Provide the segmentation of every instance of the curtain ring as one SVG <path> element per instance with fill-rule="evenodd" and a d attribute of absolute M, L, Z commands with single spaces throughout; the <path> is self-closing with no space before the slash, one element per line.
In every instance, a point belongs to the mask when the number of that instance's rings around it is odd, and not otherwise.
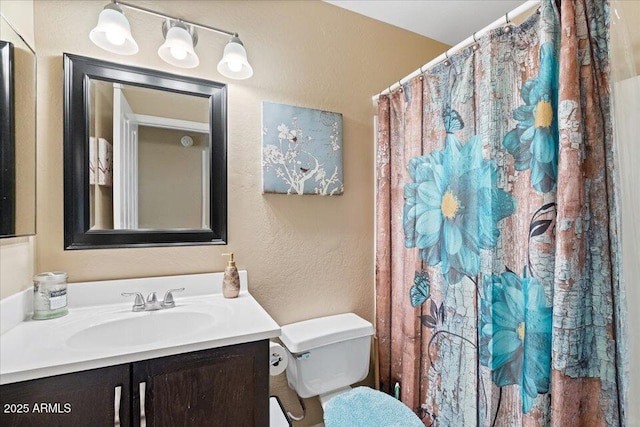
<path fill-rule="evenodd" d="M 450 64 L 448 52 L 448 51 L 449 50 L 445 51 L 445 59 L 444 64 L 447 66 L 451 65 Z"/>
<path fill-rule="evenodd" d="M 475 31 L 472 35 L 472 37 L 475 43 L 479 42 L 478 41 L 476 37 L 476 33 Z"/>
<path fill-rule="evenodd" d="M 422 80 L 424 79 L 423 75 L 424 73 L 423 69 L 424 65 L 423 65 L 419 68 L 420 74 L 419 79 Z"/>
<path fill-rule="evenodd" d="M 505 15 L 505 19 L 506 21 L 504 31 L 506 33 L 510 33 L 511 31 L 511 22 L 508 15 L 508 11 Z"/>
<path fill-rule="evenodd" d="M 403 92 L 403 87 L 401 81 L 401 80 L 398 81 L 400 92 Z"/>

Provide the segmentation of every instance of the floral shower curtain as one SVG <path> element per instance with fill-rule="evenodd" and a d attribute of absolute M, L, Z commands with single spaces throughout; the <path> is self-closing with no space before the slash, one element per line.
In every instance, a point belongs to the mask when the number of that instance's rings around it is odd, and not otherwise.
<path fill-rule="evenodd" d="M 455 426 L 493 425 L 562 426 L 620 425 L 622 421 L 617 313 L 619 302 L 617 218 L 613 180 L 612 132 L 609 108 L 608 3 L 596 0 L 565 0 L 558 11 L 553 1 L 544 0 L 539 11 L 519 26 L 496 29 L 472 46 L 379 100 L 377 148 L 377 242 L 376 265 L 378 354 L 381 389 L 391 393 L 398 382 L 402 401 L 417 412 L 426 425 Z"/>

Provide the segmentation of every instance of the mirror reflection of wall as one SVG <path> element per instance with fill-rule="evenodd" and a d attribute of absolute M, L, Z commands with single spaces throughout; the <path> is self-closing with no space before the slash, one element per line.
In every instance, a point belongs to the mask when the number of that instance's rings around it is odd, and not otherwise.
<path fill-rule="evenodd" d="M 91 230 L 128 229 L 209 229 L 210 160 L 209 107 L 207 98 L 123 84 L 90 79 L 90 147 L 89 152 Z"/>
<path fill-rule="evenodd" d="M 194 132 L 186 133 L 180 130 L 170 130 L 144 126 L 139 129 L 139 157 L 144 160 L 139 163 L 139 227 L 145 229 L 180 228 L 193 229 L 208 227 L 208 174 L 206 170 L 208 158 L 202 154 L 207 153 L 208 135 Z"/>
<path fill-rule="evenodd" d="M 0 40 L 11 44 L 12 56 L 12 78 L 8 83 L 13 89 L 13 99 L 9 107 L 13 115 L 13 124 L 11 132 L 2 131 L 2 170 L 1 181 L 3 202 L 0 211 L 0 237 L 22 236 L 35 234 L 36 198 L 36 56 L 34 51 L 3 17 L 0 17 Z M 3 128 L 9 124 L 2 124 Z M 0 64 L 4 68 L 5 64 Z"/>

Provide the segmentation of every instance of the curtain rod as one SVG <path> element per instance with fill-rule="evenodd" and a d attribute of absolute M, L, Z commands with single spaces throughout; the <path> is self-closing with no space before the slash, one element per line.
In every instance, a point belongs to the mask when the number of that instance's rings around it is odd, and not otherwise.
<path fill-rule="evenodd" d="M 540 5 L 541 0 L 527 0 L 525 3 L 516 8 L 482 29 L 474 33 L 469 37 L 446 51 L 442 54 L 425 64 L 408 75 L 372 97 L 374 104 L 378 101 L 380 95 L 388 94 L 413 78 L 423 73 L 430 68 L 440 63 L 459 51 L 477 42 L 479 38 L 483 36 L 490 31 L 511 22 L 513 18 L 526 13 Z"/>

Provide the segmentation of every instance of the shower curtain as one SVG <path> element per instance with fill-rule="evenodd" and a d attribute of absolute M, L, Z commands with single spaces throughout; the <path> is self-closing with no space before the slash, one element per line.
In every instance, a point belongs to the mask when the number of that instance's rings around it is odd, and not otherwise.
<path fill-rule="evenodd" d="M 623 424 L 619 337 L 617 315 L 620 303 L 616 192 L 613 177 L 613 152 L 609 99 L 608 2 L 593 0 L 565 0 L 558 10 L 552 0 L 543 1 L 539 11 L 520 25 L 493 30 L 476 44 L 412 80 L 378 102 L 376 226 L 376 302 L 380 387 L 391 394 L 398 383 L 401 399 L 421 417 L 425 425 L 448 426 L 581 426 L 618 425 Z"/>

